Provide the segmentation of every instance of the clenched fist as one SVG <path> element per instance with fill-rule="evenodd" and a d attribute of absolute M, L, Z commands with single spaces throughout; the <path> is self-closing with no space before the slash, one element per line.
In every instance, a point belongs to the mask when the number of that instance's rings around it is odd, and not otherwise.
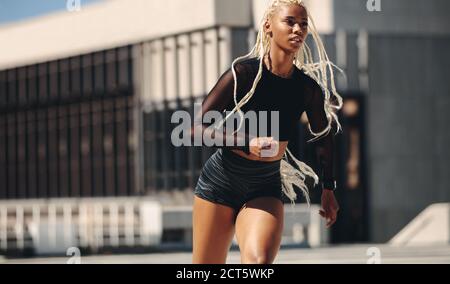
<path fill-rule="evenodd" d="M 250 140 L 250 153 L 259 157 L 273 157 L 277 155 L 278 153 L 279 147 L 279 143 L 272 137 L 256 137 Z"/>

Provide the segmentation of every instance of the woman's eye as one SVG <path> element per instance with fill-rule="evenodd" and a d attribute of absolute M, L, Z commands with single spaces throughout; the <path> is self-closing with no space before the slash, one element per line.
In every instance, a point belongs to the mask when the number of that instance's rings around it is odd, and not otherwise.
<path fill-rule="evenodd" d="M 286 21 L 289 26 L 293 26 L 297 23 L 296 22 L 292 20 L 288 20 Z M 301 28 L 306 28 L 308 27 L 308 23 L 306 22 L 301 23 L 299 24 Z"/>

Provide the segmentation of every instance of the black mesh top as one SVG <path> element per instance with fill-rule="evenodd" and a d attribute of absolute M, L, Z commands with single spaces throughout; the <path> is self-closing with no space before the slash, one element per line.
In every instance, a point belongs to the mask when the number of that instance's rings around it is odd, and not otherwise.
<path fill-rule="evenodd" d="M 279 111 L 279 141 L 289 141 L 294 133 L 297 123 L 304 111 L 306 111 L 312 130 L 317 133 L 325 129 L 328 123 L 324 110 L 324 98 L 321 87 L 311 78 L 296 67 L 293 74 L 290 78 L 280 77 L 270 72 L 263 63 L 263 71 L 262 76 L 250 101 L 240 109 L 245 113 L 253 109 L 258 115 L 258 111 L 268 111 L 267 128 L 269 133 L 261 136 L 271 136 L 270 119 L 270 111 Z M 202 115 L 213 109 L 220 112 L 231 111 L 235 105 L 233 97 L 234 80 L 230 67 L 221 77 L 203 101 L 202 106 Z M 240 62 L 235 65 L 235 69 L 237 77 L 237 101 L 238 103 L 251 88 L 257 74 L 260 60 L 256 58 L 252 58 Z M 320 165 L 323 171 L 321 175 L 323 180 L 334 180 L 333 165 L 333 135 L 331 130 L 328 135 L 321 138 L 315 142 Z M 245 132 L 237 132 L 234 136 L 230 133 L 216 131 L 210 134 L 213 138 L 222 139 L 224 145 L 227 138 L 235 141 L 235 146 L 239 142 L 248 146 L 249 141 L 254 135 L 249 131 L 246 123 Z M 212 131 L 208 124 L 202 123 L 201 131 Z M 225 146 L 228 148 L 243 149 L 246 147 L 232 146 Z M 197 113 L 195 121 L 202 121 Z M 196 127 L 201 126 L 197 122 Z"/>

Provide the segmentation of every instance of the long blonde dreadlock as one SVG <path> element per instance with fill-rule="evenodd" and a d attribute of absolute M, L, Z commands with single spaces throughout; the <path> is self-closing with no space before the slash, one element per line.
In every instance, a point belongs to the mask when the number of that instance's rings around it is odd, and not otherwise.
<path fill-rule="evenodd" d="M 234 99 L 235 107 L 220 123 L 216 124 L 216 128 L 220 128 L 223 124 L 233 113 L 238 112 L 240 119 L 239 126 L 235 133 L 240 129 L 244 120 L 241 108 L 251 99 L 262 76 L 263 64 L 263 60 L 270 51 L 270 37 L 264 32 L 264 25 L 266 21 L 270 19 L 278 7 L 282 5 L 296 4 L 301 6 L 308 12 L 309 32 L 312 36 L 317 49 L 318 61 L 314 62 L 311 50 L 308 45 L 304 42 L 301 49 L 298 50 L 293 63 L 306 74 L 312 78 L 319 84 L 323 91 L 324 97 L 324 109 L 328 122 L 327 127 L 323 130 L 317 133 L 312 130 L 308 121 L 308 128 L 313 137 L 307 142 L 312 142 L 317 140 L 324 136 L 328 135 L 331 130 L 333 119 L 337 125 L 336 135 L 342 129 L 337 117 L 336 112 L 342 108 L 343 102 L 341 96 L 337 93 L 335 85 L 333 67 L 342 72 L 339 68 L 330 61 L 326 52 L 322 41 L 318 33 L 313 20 L 302 0 L 272 0 L 267 8 L 260 25 L 255 45 L 249 53 L 234 60 L 231 67 L 234 79 Z M 307 176 L 314 178 L 314 186 L 318 183 L 319 178 L 311 167 L 295 158 L 287 148 L 284 158 L 281 162 L 281 174 L 284 186 L 283 191 L 293 204 L 297 196 L 292 185 L 294 184 L 302 190 L 308 204 L 310 204 L 309 191 L 305 181 Z M 259 67 L 257 75 L 250 90 L 238 103 L 237 99 L 237 76 L 235 70 L 235 65 L 242 60 L 255 57 L 260 59 Z M 298 167 L 298 170 L 290 165 L 288 154 Z M 334 96 L 338 104 L 333 104 L 330 96 Z"/>

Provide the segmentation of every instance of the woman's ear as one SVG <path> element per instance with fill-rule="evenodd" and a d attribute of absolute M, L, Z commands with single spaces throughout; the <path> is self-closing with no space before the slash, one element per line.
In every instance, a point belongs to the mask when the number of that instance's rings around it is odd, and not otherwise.
<path fill-rule="evenodd" d="M 272 37 L 272 33 L 271 26 L 269 20 L 266 20 L 265 24 L 264 22 L 264 29 L 265 33 L 269 35 L 271 37 Z"/>

